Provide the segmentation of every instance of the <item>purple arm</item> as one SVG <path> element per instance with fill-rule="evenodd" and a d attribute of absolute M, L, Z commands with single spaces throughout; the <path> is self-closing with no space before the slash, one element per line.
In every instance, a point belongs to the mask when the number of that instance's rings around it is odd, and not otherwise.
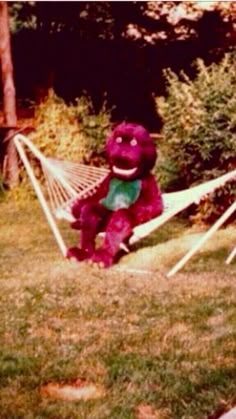
<path fill-rule="evenodd" d="M 163 210 L 163 202 L 161 192 L 159 187 L 153 175 L 149 175 L 149 176 L 142 180 L 142 188 L 140 196 L 136 202 L 130 208 L 133 215 L 135 221 L 135 225 L 143 223 L 161 214 Z"/>

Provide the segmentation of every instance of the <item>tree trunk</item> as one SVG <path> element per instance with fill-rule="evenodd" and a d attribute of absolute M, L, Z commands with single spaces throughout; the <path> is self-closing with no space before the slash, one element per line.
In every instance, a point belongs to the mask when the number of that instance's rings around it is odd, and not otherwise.
<path fill-rule="evenodd" d="M 4 122 L 6 130 L 5 140 L 7 140 L 5 148 L 3 171 L 3 177 L 9 187 L 14 186 L 18 181 L 18 162 L 16 150 L 13 141 L 12 136 L 16 127 L 17 123 L 16 108 L 15 89 L 13 75 L 13 67 L 11 55 L 10 33 L 9 26 L 9 19 L 7 2 L 1 0 L 0 5 L 0 55 L 2 79 L 3 95 L 3 106 Z"/>

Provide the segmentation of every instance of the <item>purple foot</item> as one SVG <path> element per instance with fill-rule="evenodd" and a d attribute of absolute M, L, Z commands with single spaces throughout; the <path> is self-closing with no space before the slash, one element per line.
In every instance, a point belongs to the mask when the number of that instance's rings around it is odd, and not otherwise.
<path fill-rule="evenodd" d="M 113 265 L 114 261 L 114 259 L 112 255 L 105 250 L 103 249 L 98 249 L 93 255 L 91 259 L 93 263 L 97 264 L 98 266 L 103 268 L 107 268 Z"/>
<path fill-rule="evenodd" d="M 89 257 L 89 256 L 88 252 L 82 249 L 80 249 L 76 247 L 72 247 L 67 250 L 66 258 L 67 257 L 69 259 L 74 259 L 78 261 L 82 261 L 88 259 Z"/>

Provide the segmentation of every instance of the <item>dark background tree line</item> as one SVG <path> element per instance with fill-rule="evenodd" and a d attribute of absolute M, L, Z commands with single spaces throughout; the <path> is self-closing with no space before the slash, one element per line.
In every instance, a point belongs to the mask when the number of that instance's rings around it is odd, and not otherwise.
<path fill-rule="evenodd" d="M 143 123 L 152 131 L 160 131 L 161 120 L 156 109 L 155 96 L 165 93 L 165 86 L 162 71 L 168 67 L 177 72 L 182 69 L 193 78 L 195 69 L 190 65 L 197 57 L 201 57 L 208 63 L 217 61 L 235 44 L 235 2 L 230 2 L 227 9 L 222 8 L 221 1 L 209 10 L 201 10 L 191 2 L 160 2 L 131 2 L 12 2 L 8 4 L 11 20 L 12 44 L 12 54 L 17 98 L 22 104 L 25 100 L 40 101 L 47 95 L 49 88 L 53 88 L 55 92 L 69 102 L 85 93 L 91 98 L 96 111 L 100 110 L 105 98 L 112 111 L 112 120 L 117 121 L 126 119 Z"/>

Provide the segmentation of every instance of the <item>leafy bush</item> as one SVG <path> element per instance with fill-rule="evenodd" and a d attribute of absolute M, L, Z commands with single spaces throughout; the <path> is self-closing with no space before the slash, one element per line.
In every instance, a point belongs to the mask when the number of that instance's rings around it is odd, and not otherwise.
<path fill-rule="evenodd" d="M 162 157 L 159 166 L 160 176 L 164 187 L 170 190 L 187 188 L 196 184 L 216 177 L 236 167 L 236 75 L 235 71 L 236 59 L 235 53 L 225 55 L 224 59 L 218 64 L 213 64 L 207 67 L 201 59 L 196 62 L 197 72 L 196 78 L 191 81 L 183 71 L 179 76 L 169 70 L 164 71 L 167 83 L 167 98 L 157 98 L 158 108 L 164 122 L 162 134 L 163 136 L 161 153 Z M 201 218 L 205 221 L 212 221 L 223 212 L 236 197 L 235 184 L 231 183 L 222 189 L 215 192 L 214 197 L 209 198 L 201 207 Z"/>
<path fill-rule="evenodd" d="M 74 161 L 89 162 L 92 157 L 102 155 L 104 140 L 110 127 L 110 113 L 105 109 L 105 105 L 99 113 L 95 114 L 90 100 L 85 97 L 78 98 L 75 104 L 68 105 L 51 90 L 45 101 L 36 108 L 35 117 L 35 132 L 31 134 L 32 141 L 39 146 L 41 151 L 46 155 Z"/>
<path fill-rule="evenodd" d="M 29 136 L 33 142 L 45 156 L 58 158 L 66 160 L 99 165 L 105 165 L 104 152 L 104 141 L 111 126 L 110 117 L 110 113 L 106 108 L 105 104 L 99 113 L 95 114 L 90 100 L 85 97 L 78 98 L 75 103 L 68 105 L 52 91 L 50 91 L 48 97 L 39 105 L 35 109 L 35 117 L 33 121 L 35 129 Z M 20 175 L 21 181 L 20 186 L 10 192 L 10 197 L 19 202 L 29 200 L 35 197 L 34 191 L 22 164 L 20 170 Z M 42 172 L 39 166 L 39 162 L 34 156 L 29 154 L 30 159 L 37 179 L 42 178 Z"/>

